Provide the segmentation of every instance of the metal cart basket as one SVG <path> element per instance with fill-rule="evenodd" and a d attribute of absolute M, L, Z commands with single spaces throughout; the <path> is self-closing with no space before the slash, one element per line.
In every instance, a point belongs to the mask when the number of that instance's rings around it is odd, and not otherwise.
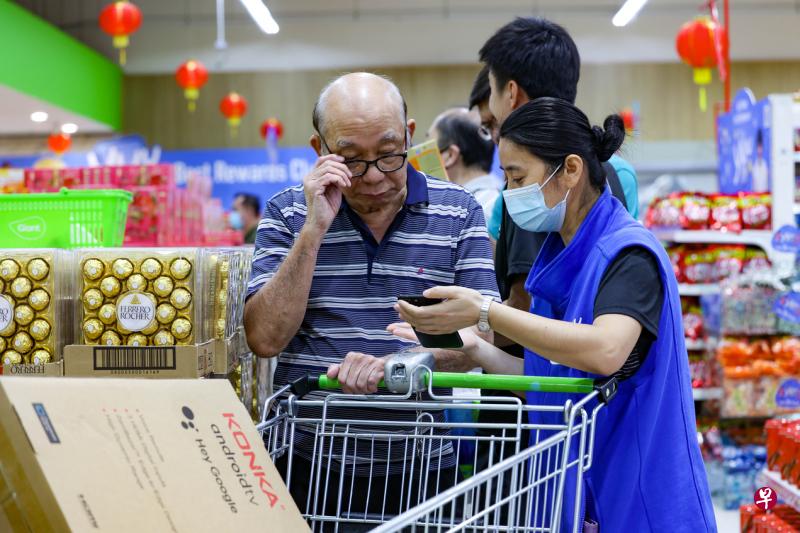
<path fill-rule="evenodd" d="M 617 389 L 613 380 L 599 384 L 590 379 L 546 378 L 433 372 L 432 354 L 397 354 L 386 362 L 384 387 L 393 393 L 373 395 L 350 395 L 334 392 L 339 383 L 324 376 L 309 376 L 284 387 L 267 400 L 259 430 L 294 499 L 314 531 L 485 531 L 556 532 L 562 527 L 562 515 L 574 512 L 575 532 L 578 528 L 583 473 L 590 467 L 597 414 Z M 449 387 L 566 393 L 562 405 L 527 405 L 519 398 L 503 396 L 454 396 L 441 390 Z M 563 505 L 566 483 L 574 484 L 575 503 Z M 500 412 L 514 422 L 490 422 Z"/>

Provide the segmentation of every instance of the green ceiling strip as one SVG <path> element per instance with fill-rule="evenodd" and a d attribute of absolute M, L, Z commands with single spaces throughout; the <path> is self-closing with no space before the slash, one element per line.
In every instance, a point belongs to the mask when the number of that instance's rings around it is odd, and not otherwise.
<path fill-rule="evenodd" d="M 0 0 L 0 83 L 26 94 L 105 124 L 117 131 L 121 126 L 122 71 L 115 63 L 61 31 L 57 28 L 8 0 Z"/>

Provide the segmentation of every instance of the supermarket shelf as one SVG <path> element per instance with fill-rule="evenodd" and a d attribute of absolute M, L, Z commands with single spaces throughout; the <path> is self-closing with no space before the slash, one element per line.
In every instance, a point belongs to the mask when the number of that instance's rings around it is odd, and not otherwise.
<path fill-rule="evenodd" d="M 683 296 L 699 296 L 717 294 L 720 292 L 720 286 L 717 284 L 679 284 L 679 294 Z"/>
<path fill-rule="evenodd" d="M 693 388 L 693 397 L 695 401 L 702 401 L 709 400 L 722 399 L 723 395 L 723 388 Z"/>
<path fill-rule="evenodd" d="M 779 474 L 765 469 L 760 472 L 757 477 L 759 486 L 768 486 L 772 488 L 784 502 L 792 507 L 796 510 L 800 511 L 800 489 L 788 483 L 781 478 Z"/>
<path fill-rule="evenodd" d="M 772 231 L 746 230 L 739 233 L 707 230 L 654 230 L 653 233 L 661 241 L 683 244 L 698 243 L 741 244 L 745 244 L 758 246 L 767 251 L 771 249 Z"/>
<path fill-rule="evenodd" d="M 704 340 L 701 339 L 697 340 L 688 339 L 688 337 L 685 341 L 686 349 L 689 351 L 703 351 L 708 349 L 708 343 Z"/>

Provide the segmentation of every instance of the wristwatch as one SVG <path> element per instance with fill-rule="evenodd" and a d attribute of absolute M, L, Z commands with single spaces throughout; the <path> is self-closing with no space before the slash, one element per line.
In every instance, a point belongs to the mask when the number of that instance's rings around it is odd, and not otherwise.
<path fill-rule="evenodd" d="M 493 298 L 489 296 L 485 296 L 480 310 L 479 319 L 477 326 L 479 331 L 485 333 L 492 331 L 489 323 L 489 311 L 490 307 L 493 302 Z"/>

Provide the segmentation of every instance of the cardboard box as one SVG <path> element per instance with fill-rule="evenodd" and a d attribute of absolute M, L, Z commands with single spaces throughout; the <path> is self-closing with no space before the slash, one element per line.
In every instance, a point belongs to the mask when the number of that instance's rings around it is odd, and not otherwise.
<path fill-rule="evenodd" d="M 35 381 L 3 376 L 0 380 L 0 503 L 0 529 L 13 532 L 88 531 L 123 533 L 160 532 L 280 531 L 284 533 L 309 530 L 275 469 L 249 416 L 227 382 L 219 380 L 112 380 L 56 378 Z"/>
<path fill-rule="evenodd" d="M 130 377 L 171 379 L 176 378 L 199 378 L 208 375 L 214 367 L 214 341 L 209 341 L 202 344 L 187 346 L 148 347 L 72 345 L 66 347 L 64 353 L 64 375 L 70 377 Z"/>
<path fill-rule="evenodd" d="M 37 365 L 31 364 L 10 365 L 0 366 L 0 375 L 26 377 L 61 377 L 64 375 L 63 366 L 63 361 L 59 361 Z"/>

